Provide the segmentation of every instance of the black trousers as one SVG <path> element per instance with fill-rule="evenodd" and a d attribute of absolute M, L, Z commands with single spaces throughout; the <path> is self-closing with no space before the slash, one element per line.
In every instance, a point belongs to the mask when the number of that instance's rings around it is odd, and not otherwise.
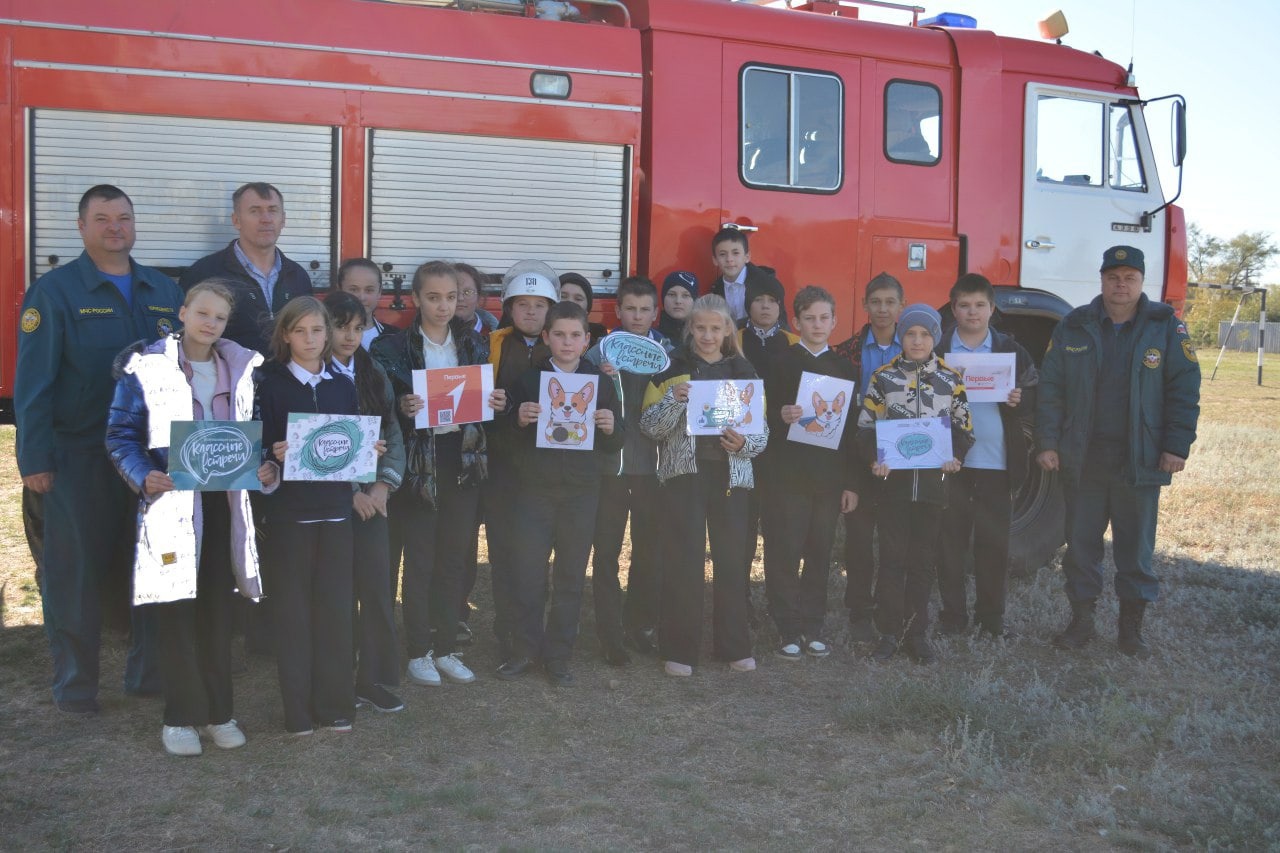
<path fill-rule="evenodd" d="M 592 562 L 592 585 L 597 635 L 603 645 L 620 644 L 625 633 L 656 627 L 660 578 L 658 517 L 660 494 L 657 476 L 651 474 L 602 477 L 596 521 Z M 629 514 L 631 550 L 625 605 L 619 580 L 619 562 Z"/>
<path fill-rule="evenodd" d="M 592 545 L 599 497 L 598 486 L 559 485 L 547 488 L 522 488 L 517 498 L 515 528 L 518 545 L 514 558 L 515 599 L 518 624 L 516 642 L 518 654 L 547 661 L 569 659 L 578 632 L 586 568 Z M 550 610 L 546 606 L 548 598 L 547 564 L 555 550 L 551 574 Z"/>
<path fill-rule="evenodd" d="M 388 517 L 376 514 L 366 521 L 352 513 L 354 592 L 357 660 L 356 685 L 360 688 L 375 685 L 396 686 L 399 680 L 399 649 L 396 636 L 394 605 L 389 578 L 388 539 Z"/>
<path fill-rule="evenodd" d="M 952 628 L 962 629 L 968 625 L 969 615 L 967 603 L 967 557 L 972 554 L 975 583 L 974 621 L 992 632 L 1002 631 L 1007 587 L 1011 499 L 1008 471 L 964 468 L 949 479 L 949 505 L 943 514 L 938 553 L 938 584 L 942 605 L 938 621 Z"/>
<path fill-rule="evenodd" d="M 832 487 L 805 494 L 798 494 L 767 488 L 763 495 L 765 537 L 764 542 L 765 579 L 770 613 L 784 643 L 800 638 L 819 639 L 822 635 L 826 611 L 826 593 L 831 561 L 831 553 L 840 508 L 841 488 Z"/>
<path fill-rule="evenodd" d="M 931 504 L 893 501 L 881 504 L 879 518 L 880 569 L 876 587 L 876 625 L 882 635 L 905 636 L 925 636 L 929 624 L 929 601 L 933 585 L 935 550 L 941 523 L 942 507 Z"/>
<path fill-rule="evenodd" d="M 748 489 L 728 489 L 728 463 L 718 464 L 698 460 L 699 472 L 670 479 L 663 485 L 665 525 L 661 587 L 659 640 L 662 659 L 692 666 L 699 661 L 702 630 L 706 548 L 709 537 L 713 566 L 713 646 L 716 659 L 734 661 L 752 656 L 745 592 L 746 578 L 742 570 L 746 537 Z"/>
<path fill-rule="evenodd" d="M 882 484 L 878 479 L 868 478 L 869 482 L 859 493 L 859 501 L 854 512 L 845 514 L 845 557 L 846 585 L 844 603 L 851 617 L 870 616 L 875 606 L 876 557 L 874 547 Z"/>
<path fill-rule="evenodd" d="M 479 490 L 475 485 L 459 486 L 458 465 L 442 467 L 437 478 L 437 500 L 434 508 L 416 496 L 407 494 L 397 502 L 397 511 L 403 520 L 404 558 L 402 604 L 407 650 L 410 658 L 419 658 L 432 650 L 437 657 L 447 656 L 456 650 L 458 606 L 465 575 L 467 552 L 478 506 Z"/>
<path fill-rule="evenodd" d="M 276 632 L 276 656 L 286 729 L 291 732 L 310 730 L 314 724 L 354 717 L 352 601 L 354 584 L 352 563 L 353 541 L 351 520 L 305 523 L 274 518 L 270 529 L 271 553 L 270 574 L 264 578 L 273 601 L 273 619 Z"/>
<path fill-rule="evenodd" d="M 514 472 L 500 463 L 494 466 L 492 456 L 489 477 L 481 491 L 482 497 L 493 604 L 493 630 L 497 641 L 499 658 L 505 661 L 515 654 L 518 620 L 514 558 L 512 547 L 516 534 L 514 527 L 516 519 L 517 482 Z"/>
<path fill-rule="evenodd" d="M 202 503 L 202 532 L 196 598 L 152 605 L 158 627 L 160 669 L 165 706 L 162 720 L 168 726 L 197 726 L 225 723 L 233 717 L 231 658 L 232 613 L 234 581 L 230 548 L 230 513 L 227 492 L 206 492 L 196 496 Z"/>

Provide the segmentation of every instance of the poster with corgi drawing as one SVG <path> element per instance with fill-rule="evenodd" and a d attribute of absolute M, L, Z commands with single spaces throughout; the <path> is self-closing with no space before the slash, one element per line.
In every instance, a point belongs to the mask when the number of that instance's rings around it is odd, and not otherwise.
<path fill-rule="evenodd" d="M 687 434 L 691 436 L 704 435 L 719 435 L 728 427 L 743 435 L 761 434 L 765 432 L 764 399 L 763 381 L 759 379 L 741 379 L 737 380 L 691 380 L 687 409 Z"/>
<path fill-rule="evenodd" d="M 594 414 L 596 409 L 599 375 L 541 372 L 538 403 L 541 409 L 536 426 L 536 447 L 541 448 L 569 450 L 590 450 L 594 448 L 595 431 Z"/>
<path fill-rule="evenodd" d="M 796 404 L 804 410 L 800 420 L 790 425 L 787 437 L 789 441 L 808 444 L 830 449 L 838 449 L 849 418 L 857 418 L 857 409 L 853 404 L 855 387 L 853 382 L 835 377 L 807 372 L 802 372 Z"/>
<path fill-rule="evenodd" d="M 493 420 L 494 411 L 486 404 L 494 387 L 493 366 L 488 364 L 412 371 L 413 393 L 427 402 L 415 417 L 415 427 L 421 429 Z"/>

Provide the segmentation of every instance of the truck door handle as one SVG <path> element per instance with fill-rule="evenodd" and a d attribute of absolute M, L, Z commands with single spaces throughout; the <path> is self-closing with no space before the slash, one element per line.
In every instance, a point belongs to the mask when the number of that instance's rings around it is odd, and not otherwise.
<path fill-rule="evenodd" d="M 1030 239 L 1025 242 L 1025 247 L 1029 249 L 1053 249 L 1057 247 L 1052 241 Z"/>
<path fill-rule="evenodd" d="M 724 222 L 721 227 L 734 229 L 746 232 L 755 232 L 759 230 L 759 226 L 748 225 L 729 222 Z"/>

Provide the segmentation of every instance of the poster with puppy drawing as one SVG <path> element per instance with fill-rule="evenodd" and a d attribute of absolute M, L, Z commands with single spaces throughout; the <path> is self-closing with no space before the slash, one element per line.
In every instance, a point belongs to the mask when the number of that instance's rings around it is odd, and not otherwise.
<path fill-rule="evenodd" d="M 536 447 L 541 448 L 569 450 L 592 450 L 594 446 L 595 430 L 594 415 L 596 408 L 600 377 L 596 375 L 549 372 L 541 372 L 539 399 L 540 412 L 536 426 Z"/>
<path fill-rule="evenodd" d="M 687 435 L 720 435 L 728 427 L 743 435 L 761 434 L 765 431 L 763 382 L 758 379 L 691 381 L 687 407 Z"/>
<path fill-rule="evenodd" d="M 808 444 L 830 449 L 838 449 L 848 420 L 857 416 L 857 410 L 853 403 L 855 399 L 853 382 L 833 377 L 807 372 L 802 372 L 796 404 L 803 409 L 800 420 L 790 425 L 787 437 L 789 441 Z"/>

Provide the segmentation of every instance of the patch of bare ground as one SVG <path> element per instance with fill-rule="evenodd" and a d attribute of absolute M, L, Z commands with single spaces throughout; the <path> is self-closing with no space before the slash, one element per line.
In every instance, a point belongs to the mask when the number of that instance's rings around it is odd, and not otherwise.
<path fill-rule="evenodd" d="M 1047 642 L 1066 617 L 1056 562 L 1012 586 L 1008 613 L 1020 639 L 994 644 L 972 636 L 940 640 L 941 664 L 924 669 L 901 660 L 875 669 L 847 641 L 840 604 L 844 578 L 832 577 L 828 627 L 837 651 L 827 660 L 789 663 L 770 655 L 777 636 L 767 626 L 756 632 L 759 671 L 741 676 L 707 660 L 691 679 L 667 679 L 651 658 L 617 670 L 600 662 L 588 597 L 575 667 L 579 686 L 558 692 L 538 677 L 508 685 L 495 680 L 486 576 L 478 584 L 477 641 L 465 658 L 481 677 L 474 685 L 402 689 L 409 707 L 401 714 L 360 713 L 354 733 L 293 739 L 283 733 L 273 664 L 255 656 L 236 685 L 237 715 L 250 737 L 245 749 L 182 760 L 165 755 L 159 743 L 160 702 L 122 696 L 123 639 L 109 636 L 103 664 L 103 713 L 95 719 L 69 718 L 53 709 L 47 689 L 47 653 L 18 510 L 11 429 L 0 430 L 4 488 L 0 492 L 0 582 L 4 588 L 4 629 L 0 631 L 0 847 L 12 849 L 810 849 L 1280 849 L 1280 690 L 1280 580 L 1276 472 L 1280 460 L 1280 376 L 1257 389 L 1248 357 L 1229 356 L 1215 383 L 1205 382 L 1201 437 L 1186 473 L 1163 495 L 1158 562 L 1166 590 L 1148 620 L 1154 658 L 1135 662 L 1114 651 L 1115 601 L 1100 606 L 1103 639 L 1083 654 L 1058 653 Z M 757 605 L 763 608 L 763 577 L 758 562 L 753 576 Z"/>

